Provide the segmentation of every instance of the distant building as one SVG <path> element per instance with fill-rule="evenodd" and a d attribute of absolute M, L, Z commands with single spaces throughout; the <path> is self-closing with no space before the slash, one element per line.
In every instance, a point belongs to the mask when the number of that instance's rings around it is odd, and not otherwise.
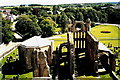
<path fill-rule="evenodd" d="M 12 23 L 18 16 L 19 15 L 16 16 L 12 14 L 10 14 L 11 10 L 9 9 L 0 9 L 0 12 L 2 12 L 2 16 L 5 18 L 7 19 L 5 20 L 10 20 Z"/>

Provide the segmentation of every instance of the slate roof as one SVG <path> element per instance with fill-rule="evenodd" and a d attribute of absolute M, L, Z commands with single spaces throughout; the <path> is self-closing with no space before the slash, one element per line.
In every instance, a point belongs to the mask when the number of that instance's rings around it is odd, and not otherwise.
<path fill-rule="evenodd" d="M 31 38 L 27 40 L 26 40 L 20 44 L 22 45 L 20 46 L 23 46 L 27 48 L 37 48 L 44 47 L 50 45 L 51 45 L 51 41 L 44 38 L 42 38 L 39 36 L 35 36 Z"/>

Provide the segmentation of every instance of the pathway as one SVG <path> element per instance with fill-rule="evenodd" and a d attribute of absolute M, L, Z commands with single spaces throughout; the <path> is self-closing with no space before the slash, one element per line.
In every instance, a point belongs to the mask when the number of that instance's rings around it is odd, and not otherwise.
<path fill-rule="evenodd" d="M 21 42 L 10 42 L 8 45 L 4 44 L 0 45 L 0 61 L 4 55 L 5 56 L 11 52 L 19 46 Z"/>
<path fill-rule="evenodd" d="M 112 25 L 118 27 L 120 30 L 120 24 L 115 24 L 103 23 L 96 23 L 94 24 L 103 25 Z"/>

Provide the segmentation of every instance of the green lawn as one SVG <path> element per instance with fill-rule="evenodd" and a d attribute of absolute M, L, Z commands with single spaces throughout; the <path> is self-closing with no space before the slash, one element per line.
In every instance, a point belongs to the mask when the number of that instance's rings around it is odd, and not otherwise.
<path fill-rule="evenodd" d="M 19 78 L 22 78 L 20 79 L 25 78 L 33 78 L 33 72 L 30 72 L 25 74 L 19 75 Z M 6 80 L 7 79 L 17 76 L 18 75 L 5 75 Z"/>
<path fill-rule="evenodd" d="M 0 66 L 1 68 L 3 64 L 4 66 L 5 62 L 7 63 L 6 59 L 7 61 L 7 57 L 12 56 L 13 58 L 17 58 L 18 60 L 18 56 L 15 55 L 18 54 L 18 49 L 16 49 L 11 52 L 11 53 L 4 57 L 3 58 L 0 62 L 2 65 Z M 0 73 L 0 80 L 1 80 L 3 75 Z M 10 74 L 11 77 L 8 78 L 10 78 L 13 76 L 15 76 L 13 75 L 11 76 Z M 6 75 L 5 78 L 7 78 Z"/>
<path fill-rule="evenodd" d="M 52 39 L 50 40 L 54 40 L 54 49 L 55 51 L 57 46 L 58 48 L 58 45 L 62 43 L 67 42 L 67 33 L 63 34 L 57 35 L 54 36 L 58 36 L 62 38 L 59 38 Z"/>
<path fill-rule="evenodd" d="M 15 55 L 18 55 L 18 49 L 16 49 L 2 59 L 0 62 L 0 64 L 1 62 L 3 66 L 5 63 L 6 62 L 8 61 L 6 61 L 7 57 L 11 56 L 16 59 L 19 59 L 19 57 Z M 21 78 L 27 78 L 25 77 L 29 78 L 32 78 L 33 76 L 33 72 L 28 72 L 30 73 L 23 74 L 18 77 Z M 18 75 L 5 75 L 5 78 L 11 78 L 16 76 Z M 0 80 L 1 80 L 3 75 L 1 73 L 0 76 Z M 13 60 L 12 62 L 14 62 Z M 2 67 L 1 65 L 0 67 Z"/>
<path fill-rule="evenodd" d="M 95 27 L 93 27 L 91 31 L 94 36 L 97 37 L 100 42 L 105 43 L 106 46 L 108 46 L 108 43 L 111 43 L 113 47 L 118 46 L 120 46 L 120 34 L 119 36 L 120 32 L 120 29 L 118 27 L 110 25 L 99 25 Z M 108 31 L 112 33 L 101 33 L 101 31 Z M 119 39 L 119 40 L 118 41 L 118 39 Z"/>
<path fill-rule="evenodd" d="M 106 37 L 116 38 L 120 38 L 119 33 L 120 33 L 120 29 L 117 27 L 110 25 L 99 25 L 95 27 L 93 27 L 91 31 L 94 35 L 95 36 L 99 38 L 100 37 L 104 37 L 102 38 L 100 39 L 104 39 Z M 101 31 L 110 31 L 112 33 L 101 33 Z"/>
<path fill-rule="evenodd" d="M 7 59 L 7 57 L 12 56 L 14 58 L 19 59 L 19 57 L 15 55 L 19 54 L 18 53 L 18 49 L 16 49 L 13 51 L 2 59 L 0 62 L 0 64 L 1 62 L 3 66 L 6 61 Z"/>

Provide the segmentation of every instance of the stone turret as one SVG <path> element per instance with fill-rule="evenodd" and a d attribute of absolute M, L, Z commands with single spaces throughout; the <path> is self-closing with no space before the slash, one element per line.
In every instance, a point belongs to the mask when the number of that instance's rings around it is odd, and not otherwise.
<path fill-rule="evenodd" d="M 88 31 L 91 31 L 91 21 L 89 17 L 86 21 L 86 26 Z"/>

